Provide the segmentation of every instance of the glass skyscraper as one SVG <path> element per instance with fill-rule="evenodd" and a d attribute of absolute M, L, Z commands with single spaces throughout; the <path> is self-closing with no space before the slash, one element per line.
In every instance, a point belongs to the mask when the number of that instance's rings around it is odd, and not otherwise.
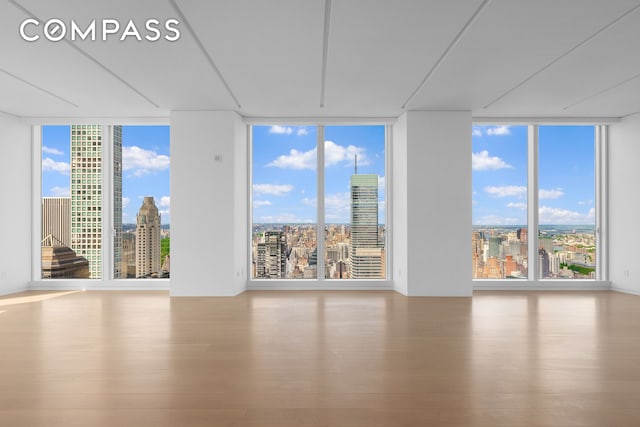
<path fill-rule="evenodd" d="M 378 230 L 378 175 L 372 174 L 357 174 L 351 175 L 351 277 L 355 279 L 362 278 L 383 278 L 383 249 L 379 243 Z"/>

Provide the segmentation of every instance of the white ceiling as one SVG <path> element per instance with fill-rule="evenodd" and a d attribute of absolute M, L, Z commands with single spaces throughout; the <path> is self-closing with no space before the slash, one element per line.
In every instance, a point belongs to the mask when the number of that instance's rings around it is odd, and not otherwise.
<path fill-rule="evenodd" d="M 231 109 L 250 117 L 396 117 L 406 109 L 433 110 L 471 110 L 475 117 L 620 117 L 640 112 L 640 0 L 393 0 L 230 0 L 226 1 L 178 0 L 0 0 L 0 113 L 21 117 L 167 117 L 171 110 Z M 30 43 L 19 38 L 19 24 L 30 16 L 45 22 L 53 17 L 86 25 L 93 19 L 114 18 L 125 24 L 131 18 L 142 29 L 147 18 L 179 18 L 181 37 L 177 42 L 128 40 L 51 42 L 43 39 Z"/>

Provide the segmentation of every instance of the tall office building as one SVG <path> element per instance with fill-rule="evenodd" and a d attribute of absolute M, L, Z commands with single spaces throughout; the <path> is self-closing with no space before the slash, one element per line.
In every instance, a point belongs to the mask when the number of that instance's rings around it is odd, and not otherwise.
<path fill-rule="evenodd" d="M 42 231 L 41 240 L 44 240 L 51 235 L 53 242 L 52 246 L 60 246 L 71 247 L 71 197 L 42 197 L 41 222 L 42 220 L 41 229 Z"/>
<path fill-rule="evenodd" d="M 137 215 L 136 238 L 135 248 L 136 252 L 136 278 L 149 277 L 160 272 L 161 245 L 160 240 L 160 228 L 161 222 L 159 212 L 154 202 L 154 197 L 144 197 L 144 201 Z"/>
<path fill-rule="evenodd" d="M 286 238 L 284 233 L 279 231 L 266 231 L 264 238 L 264 242 L 258 243 L 257 248 L 256 278 L 282 279 L 286 278 Z"/>
<path fill-rule="evenodd" d="M 357 165 L 355 173 L 351 178 L 351 277 L 356 279 L 363 278 L 383 278 L 382 272 L 383 251 L 378 238 L 378 176 L 374 174 L 357 174 Z"/>
<path fill-rule="evenodd" d="M 122 269 L 122 236 L 123 232 L 122 225 L 122 172 L 123 168 L 122 163 L 122 126 L 113 126 L 113 174 L 113 181 L 112 185 L 113 195 L 113 225 L 114 231 L 113 240 L 114 278 L 127 278 L 127 271 Z"/>
<path fill-rule="evenodd" d="M 101 125 L 71 125 L 71 248 L 80 256 L 86 258 L 89 262 L 90 278 L 102 278 L 103 274 L 102 267 L 102 223 L 103 215 L 110 214 L 103 211 L 102 200 L 103 185 L 102 156 L 103 130 Z M 113 214 L 115 233 L 113 240 L 114 261 L 114 278 L 120 278 L 121 262 L 122 204 L 122 126 L 113 126 L 113 158 L 114 164 L 113 171 L 113 189 L 114 199 Z"/>

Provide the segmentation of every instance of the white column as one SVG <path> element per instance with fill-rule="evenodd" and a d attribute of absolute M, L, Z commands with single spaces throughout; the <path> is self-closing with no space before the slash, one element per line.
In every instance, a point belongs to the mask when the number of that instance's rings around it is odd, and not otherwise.
<path fill-rule="evenodd" d="M 394 279 L 396 291 L 412 296 L 472 296 L 471 266 L 471 239 L 472 229 L 471 206 L 471 131 L 472 121 L 470 112 L 445 112 L 409 111 L 399 118 L 394 135 L 394 202 L 393 206 L 394 236 Z"/>
<path fill-rule="evenodd" d="M 247 139 L 246 127 L 237 113 L 229 111 L 201 111 L 197 112 L 171 112 L 171 206 L 172 216 L 171 239 L 171 275 L 170 284 L 171 294 L 175 296 L 214 296 L 235 295 L 246 290 L 247 228 Z"/>

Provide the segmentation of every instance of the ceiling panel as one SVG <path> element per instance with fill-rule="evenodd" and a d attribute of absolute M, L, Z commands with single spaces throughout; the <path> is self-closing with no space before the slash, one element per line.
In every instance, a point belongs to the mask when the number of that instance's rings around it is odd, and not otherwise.
<path fill-rule="evenodd" d="M 533 109 L 530 97 L 553 97 L 564 91 L 563 84 L 570 75 L 556 82 L 555 86 L 542 93 L 535 91 L 519 91 L 495 102 L 487 110 L 483 108 L 568 51 L 609 23 L 638 4 L 637 0 L 613 0 L 605 2 L 597 0 L 569 1 L 544 0 L 533 2 L 505 0 L 493 0 L 480 17 L 411 104 L 410 108 L 423 109 L 471 109 L 475 115 L 512 115 L 515 103 L 520 112 L 529 111 L 528 115 L 540 114 L 553 115 L 564 107 L 548 98 L 541 109 Z M 580 72 L 572 69 L 572 74 Z"/>
<path fill-rule="evenodd" d="M 334 2 L 330 37 L 326 103 L 328 108 L 346 114 L 357 112 L 376 115 L 398 115 L 402 106 L 480 5 L 480 0 L 462 2 L 445 0 L 427 2 L 407 0 L 388 2 L 373 2 L 364 0 Z"/>
<path fill-rule="evenodd" d="M 235 104 L 222 83 L 218 78 L 184 26 L 178 25 L 182 35 L 178 41 L 172 43 L 163 39 L 153 42 L 139 41 L 132 37 L 120 42 L 116 37 L 107 42 L 76 41 L 75 44 L 158 105 L 163 114 L 167 114 L 170 109 L 210 109 L 235 108 Z M 143 35 L 147 33 L 143 27 L 147 19 L 154 18 L 162 22 L 169 18 L 177 18 L 176 13 L 167 1 L 139 0 L 134 2 L 121 0 L 111 1 L 77 1 L 68 0 L 52 2 L 46 2 L 35 0 L 18 0 L 28 9 L 43 19 L 58 17 L 66 21 L 73 19 L 85 26 L 95 18 L 100 22 L 103 18 L 116 19 L 123 25 L 132 19 Z"/>
<path fill-rule="evenodd" d="M 541 111 L 556 115 L 593 115 L 616 116 L 625 115 L 631 112 L 623 110 L 623 102 L 607 107 L 598 102 L 601 93 L 635 76 L 640 77 L 640 8 L 561 60 L 509 95 L 499 107 L 502 111 L 525 108 L 532 111 Z M 627 98 L 637 103 L 640 96 L 640 92 L 630 90 L 625 93 L 618 92 L 621 101 Z M 591 102 L 584 102 L 595 95 Z"/>
<path fill-rule="evenodd" d="M 0 72 L 0 111 L 21 116 L 117 117 L 168 116 L 171 110 L 231 109 L 245 115 L 269 117 L 316 116 L 395 116 L 483 1 L 417 0 L 378 1 L 368 0 L 333 0 L 328 51 L 325 108 L 320 107 L 325 0 L 221 1 L 175 0 L 241 105 L 240 109 L 183 23 L 179 42 L 102 41 L 69 43 L 41 41 L 30 44 L 19 38 L 17 28 L 28 15 L 7 0 L 0 2 L 0 68 L 18 78 Z M 409 109 L 439 109 L 472 110 L 475 116 L 621 116 L 638 110 L 639 77 L 615 88 L 618 83 L 640 74 L 640 9 L 536 75 L 527 79 L 636 5 L 640 0 L 491 0 L 409 105 Z M 92 19 L 115 18 L 125 23 L 131 18 L 141 27 L 148 18 L 178 17 L 169 0 L 57 0 L 15 0 L 44 20 L 54 17 L 86 24 Z M 77 47 L 96 60 L 97 64 L 78 51 Z"/>
<path fill-rule="evenodd" d="M 319 104 L 323 31 L 324 1 L 277 0 L 265 2 L 238 0 L 231 2 L 205 2 L 194 0 L 179 0 L 179 4 L 209 53 L 213 58 L 241 104 L 243 113 L 265 115 L 305 115 Z"/>
<path fill-rule="evenodd" d="M 58 107 L 47 102 L 41 102 L 40 94 L 35 98 L 31 98 L 33 91 L 25 91 L 23 96 L 13 96 L 10 100 L 18 105 L 26 101 L 30 103 L 30 115 L 37 116 L 84 115 L 104 115 L 129 114 L 140 111 L 154 113 L 156 109 L 145 100 L 87 59 L 79 54 L 65 43 L 52 43 L 47 41 L 28 43 L 20 38 L 17 31 L 19 23 L 28 16 L 8 3 L 2 3 L 0 17 L 0 38 L 3 52 L 11 52 L 0 57 L 0 68 L 29 82 L 34 85 L 59 96 L 78 106 L 74 107 L 69 105 Z M 18 85 L 14 88 L 3 87 L 3 90 L 14 90 L 29 87 L 26 85 Z M 121 105 L 122 109 L 116 107 Z"/>

